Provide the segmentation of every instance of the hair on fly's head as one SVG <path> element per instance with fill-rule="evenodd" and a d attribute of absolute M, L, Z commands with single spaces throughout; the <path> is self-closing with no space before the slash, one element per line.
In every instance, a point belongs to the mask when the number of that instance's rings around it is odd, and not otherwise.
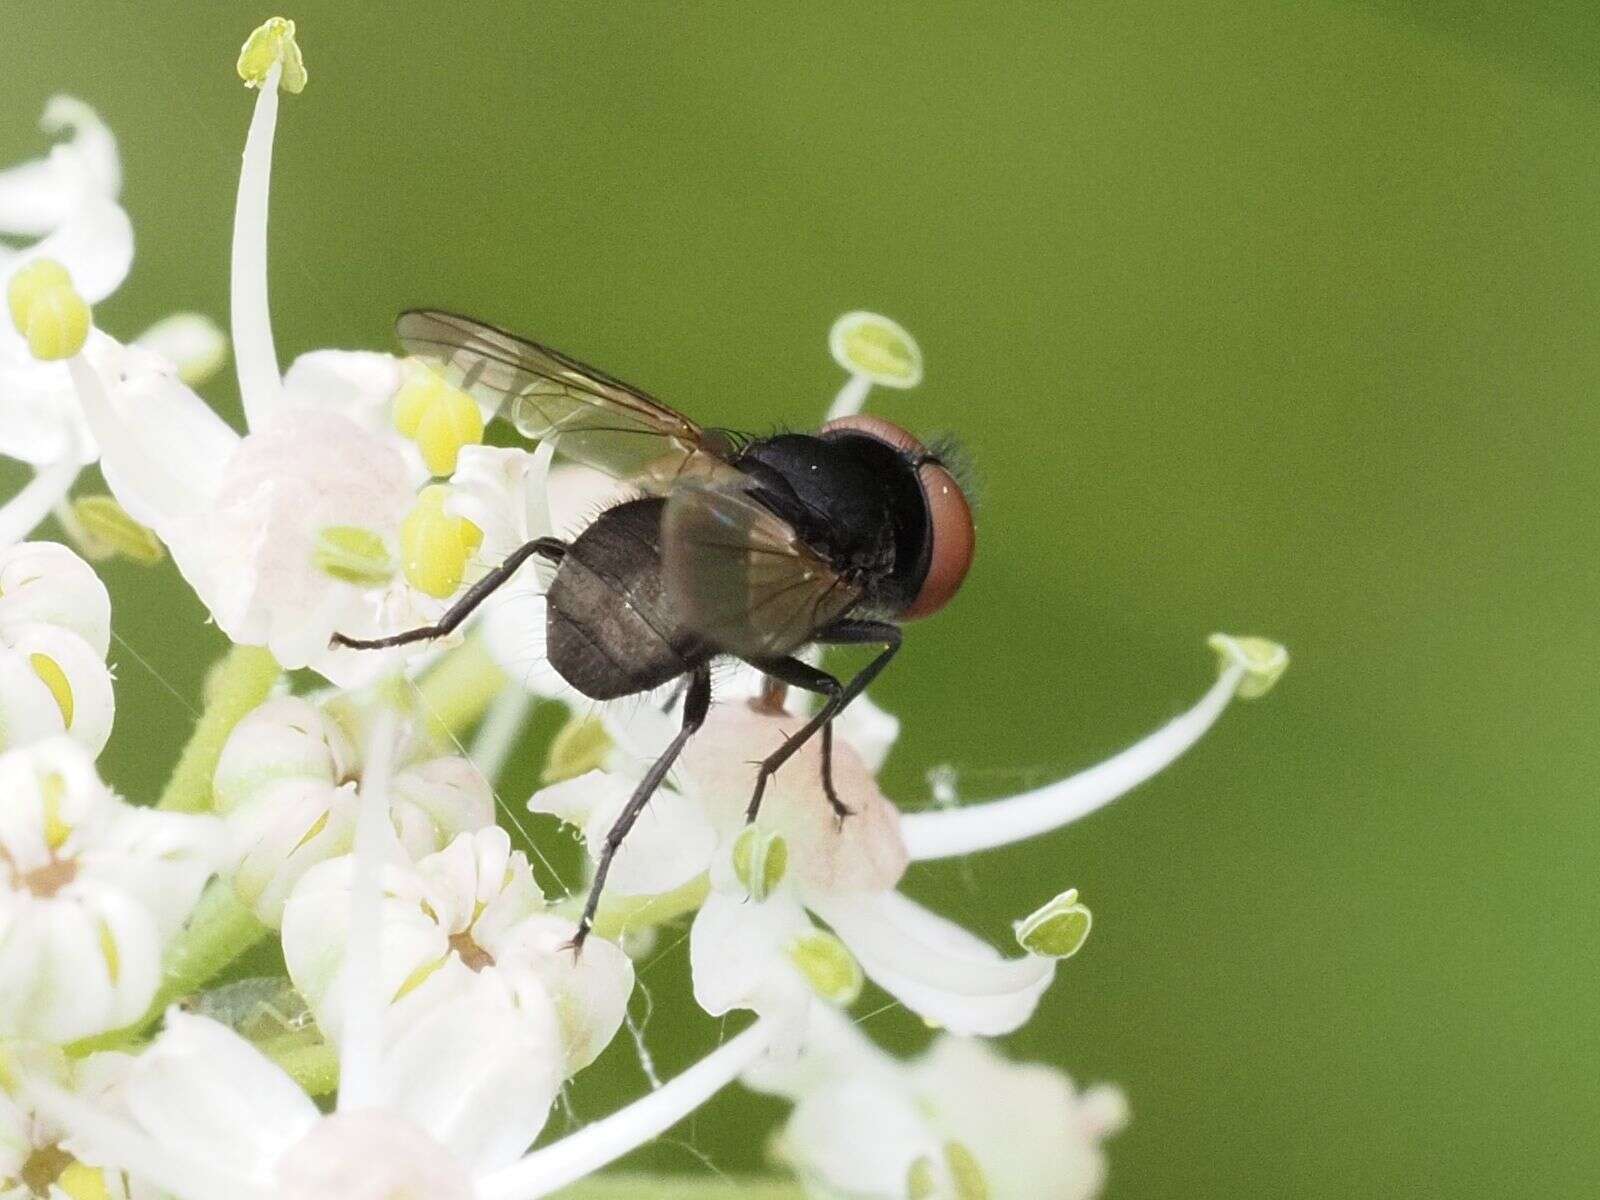
<path fill-rule="evenodd" d="M 945 468 L 955 480 L 973 510 L 981 506 L 982 479 L 973 456 L 953 433 L 938 433 L 927 442 L 929 458 Z"/>

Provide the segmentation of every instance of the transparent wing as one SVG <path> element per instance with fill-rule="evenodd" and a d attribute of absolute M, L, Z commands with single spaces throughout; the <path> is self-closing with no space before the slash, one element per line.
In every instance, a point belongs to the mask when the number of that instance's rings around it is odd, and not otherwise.
<path fill-rule="evenodd" d="M 748 658 L 782 656 L 811 640 L 817 631 L 843 614 L 861 598 L 861 593 L 799 539 L 792 527 L 742 490 L 682 486 L 669 496 L 663 518 L 662 548 L 665 586 L 684 624 L 722 651 Z"/>
<path fill-rule="evenodd" d="M 451 383 L 510 420 L 522 435 L 536 440 L 559 436 L 558 450 L 566 456 L 651 489 L 662 490 L 684 477 L 707 481 L 738 474 L 725 464 L 733 445 L 721 431 L 707 431 L 644 392 L 560 352 L 470 318 L 432 309 L 402 312 L 395 327 L 406 352 L 434 363 Z"/>

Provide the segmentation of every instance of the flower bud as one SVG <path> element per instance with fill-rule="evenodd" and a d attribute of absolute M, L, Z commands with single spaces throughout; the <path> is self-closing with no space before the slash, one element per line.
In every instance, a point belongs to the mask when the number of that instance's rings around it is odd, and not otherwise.
<path fill-rule="evenodd" d="M 133 519 L 111 495 L 100 494 L 79 497 L 72 502 L 71 513 L 78 526 L 77 534 L 102 557 L 122 556 L 144 565 L 154 565 L 164 558 L 164 547 L 158 536 L 152 530 Z"/>

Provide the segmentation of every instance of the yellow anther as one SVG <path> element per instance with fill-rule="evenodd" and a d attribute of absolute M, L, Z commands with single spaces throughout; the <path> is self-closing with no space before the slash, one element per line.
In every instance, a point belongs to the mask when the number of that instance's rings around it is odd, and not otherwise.
<path fill-rule="evenodd" d="M 939 1188 L 934 1164 L 928 1156 L 922 1155 L 914 1160 L 907 1172 L 906 1191 L 907 1200 L 930 1200 L 937 1195 Z"/>
<path fill-rule="evenodd" d="M 1048 958 L 1062 959 L 1073 956 L 1086 942 L 1092 923 L 1092 915 L 1089 909 L 1079 902 L 1077 889 L 1068 889 L 1015 925 L 1015 933 L 1018 943 L 1029 953 Z"/>
<path fill-rule="evenodd" d="M 55 660 L 42 653 L 34 653 L 29 656 L 30 664 L 35 673 L 50 691 L 59 709 L 65 729 L 71 729 L 74 712 L 74 701 L 72 687 L 65 673 Z"/>
<path fill-rule="evenodd" d="M 120 953 L 114 936 L 108 924 L 101 922 L 99 929 L 99 937 L 100 949 L 107 965 L 108 979 L 114 987 L 118 983 L 120 975 Z"/>
<path fill-rule="evenodd" d="M 405 380 L 394 401 L 393 418 L 396 429 L 417 444 L 427 467 L 436 476 L 447 476 L 455 470 L 460 448 L 481 442 L 484 430 L 482 414 L 476 402 L 465 393 L 455 388 L 425 363 L 414 359 L 406 362 Z"/>
<path fill-rule="evenodd" d="M 401 527 L 402 566 L 407 580 L 421 592 L 439 598 L 450 596 L 460 585 L 468 560 L 481 544 L 483 532 L 468 520 L 447 514 L 443 508 L 451 490 L 445 485 L 435 484 L 423 489 Z"/>
<path fill-rule="evenodd" d="M 64 1169 L 54 1182 L 54 1186 L 62 1191 L 73 1200 L 110 1200 L 110 1193 L 101 1170 L 75 1160 Z"/>
<path fill-rule="evenodd" d="M 296 29 L 294 21 L 275 16 L 254 30 L 243 45 L 237 63 L 237 72 L 247 87 L 260 87 L 265 83 L 272 67 L 282 62 L 282 69 L 279 82 L 282 89 L 293 94 L 301 92 L 306 85 L 307 75 L 301 52 L 295 37 Z"/>
<path fill-rule="evenodd" d="M 1284 646 L 1263 638 L 1216 633 L 1208 639 L 1208 645 L 1218 654 L 1220 671 L 1236 666 L 1243 667 L 1245 672 L 1237 690 L 1237 695 L 1244 699 L 1258 698 L 1269 692 L 1285 672 L 1289 664 L 1289 654 Z"/>
<path fill-rule="evenodd" d="M 863 376 L 878 385 L 901 389 L 913 388 L 921 381 L 923 370 L 922 355 L 914 338 L 899 324 L 879 314 L 857 310 L 841 316 L 831 328 L 829 342 L 834 359 L 851 374 Z"/>
<path fill-rule="evenodd" d="M 319 533 L 313 551 L 313 563 L 326 574 L 341 581 L 363 586 L 380 586 L 390 581 L 397 567 L 388 547 L 381 535 L 365 527 L 338 525 L 325 527 Z"/>
<path fill-rule="evenodd" d="M 551 743 L 541 777 L 541 782 L 547 785 L 575 778 L 605 765 L 613 748 L 613 743 L 601 719 L 587 714 L 575 714 L 560 730 Z"/>
<path fill-rule="evenodd" d="M 40 780 L 41 799 L 42 829 L 47 847 L 53 852 L 59 850 L 65 843 L 72 832 L 72 826 L 61 816 L 61 803 L 65 793 L 65 783 L 59 775 L 52 773 Z"/>
<path fill-rule="evenodd" d="M 796 937 L 788 946 L 788 956 L 820 998 L 840 1007 L 847 1007 L 858 998 L 864 982 L 862 971 L 854 956 L 835 935 L 819 930 L 814 930 Z"/>
<path fill-rule="evenodd" d="M 155 533 L 132 518 L 112 496 L 102 494 L 79 497 L 72 502 L 71 511 L 79 527 L 76 531 L 102 557 L 120 555 L 145 565 L 158 564 L 164 557 L 163 545 Z"/>
<path fill-rule="evenodd" d="M 736 839 L 732 852 L 732 863 L 736 877 L 752 899 L 758 902 L 764 901 L 783 880 L 787 867 L 787 844 L 781 836 L 768 833 L 759 826 L 752 824 L 747 826 Z"/>
<path fill-rule="evenodd" d="M 16 272 L 8 285 L 7 298 L 11 319 L 26 340 L 31 354 L 39 360 L 52 361 L 73 357 L 82 349 L 92 323 L 92 314 L 89 306 L 76 291 L 66 269 L 53 260 L 39 259 Z"/>
<path fill-rule="evenodd" d="M 955 1190 L 956 1200 L 988 1200 L 990 1192 L 980 1165 L 970 1150 L 960 1142 L 950 1141 L 944 1145 L 945 1158 Z"/>

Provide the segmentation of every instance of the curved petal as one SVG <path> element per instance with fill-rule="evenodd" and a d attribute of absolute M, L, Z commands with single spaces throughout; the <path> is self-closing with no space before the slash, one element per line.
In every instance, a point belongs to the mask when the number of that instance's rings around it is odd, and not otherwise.
<path fill-rule="evenodd" d="M 64 732 L 96 757 L 108 741 L 115 711 L 111 673 L 100 655 L 77 633 L 54 625 L 33 624 L 7 630 L 8 651 L 0 652 L 0 705 L 7 713 L 0 721 L 0 745 L 8 749 L 39 736 Z M 27 679 L 29 675 L 45 687 L 42 693 Z M 28 726 L 34 726 L 34 738 L 27 737 Z"/>
<path fill-rule="evenodd" d="M 781 895 L 762 903 L 743 901 L 713 892 L 695 917 L 690 934 L 690 959 L 695 999 L 707 1013 L 717 1017 L 737 1008 L 746 1008 L 773 1019 L 775 1027 L 785 1031 L 786 1051 L 796 1050 L 813 994 L 807 982 L 786 956 L 785 947 L 796 937 L 814 928 L 798 905 Z"/>
<path fill-rule="evenodd" d="M 476 973 L 455 961 L 440 970 L 390 1011 L 382 1069 L 384 1105 L 412 1120 L 478 1172 L 503 1166 L 522 1154 L 542 1129 L 566 1071 L 558 1016 L 548 996 L 538 986 L 513 995 L 493 972 Z"/>
<path fill-rule="evenodd" d="M 896 892 L 807 898 L 809 906 L 828 923 L 857 957 L 866 975 L 931 1023 L 957 1033 L 993 1036 L 1013 1031 L 1027 1021 L 1055 974 L 1056 961 L 1034 956 L 1004 959 L 985 942 Z"/>
<path fill-rule="evenodd" d="M 40 259 L 51 259 L 66 267 L 75 289 L 91 306 L 112 295 L 126 278 L 133 261 L 134 237 L 131 223 L 125 211 L 113 200 L 89 197 L 50 233 L 7 263 L 7 276 Z"/>
<path fill-rule="evenodd" d="M 216 1021 L 169 1008 L 164 1032 L 138 1059 L 124 1085 L 128 1107 L 138 1123 L 162 1145 L 221 1174 L 242 1175 L 263 1188 L 272 1185 L 275 1166 L 284 1153 L 310 1130 L 320 1116 L 315 1106 L 293 1080 L 240 1036 Z"/>
<path fill-rule="evenodd" d="M 55 146 L 47 156 L 0 171 L 0 232 L 21 236 L 43 236 L 60 225 L 88 197 L 115 199 L 121 187 L 121 165 L 114 136 L 90 106 L 72 96 L 58 95 L 48 100 L 39 124 L 46 134 L 70 133 L 70 139 Z"/>
<path fill-rule="evenodd" d="M 67 547 L 53 542 L 26 542 L 0 552 L 0 637 L 15 624 L 40 622 L 74 631 L 103 659 L 110 647 L 110 597 L 102 581 L 86 562 Z"/>

